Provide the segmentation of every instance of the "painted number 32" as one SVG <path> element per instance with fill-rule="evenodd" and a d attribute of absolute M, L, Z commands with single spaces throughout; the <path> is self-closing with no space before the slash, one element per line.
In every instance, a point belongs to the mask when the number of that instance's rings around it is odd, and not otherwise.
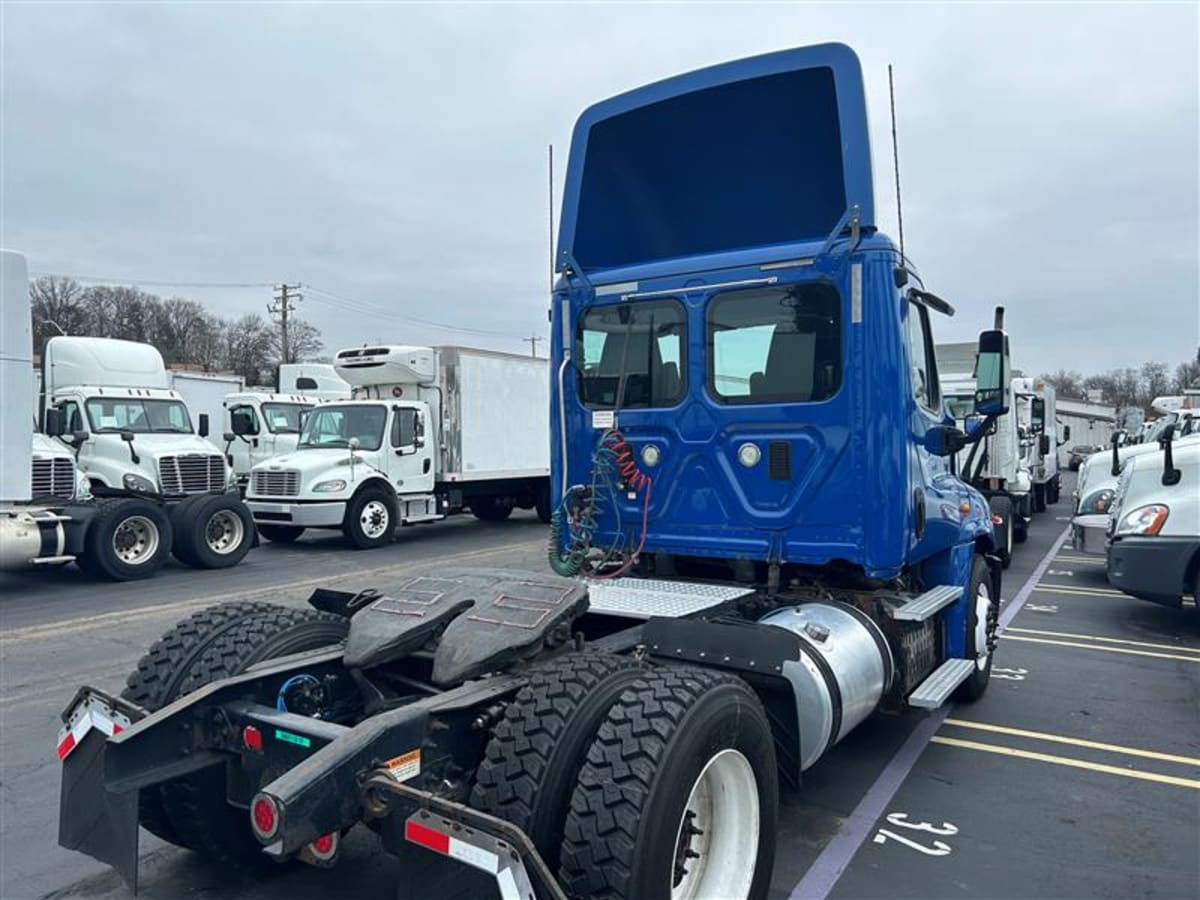
<path fill-rule="evenodd" d="M 890 840 L 897 842 L 913 850 L 929 856 L 945 856 L 952 852 L 951 846 L 943 841 L 934 839 L 927 845 L 913 838 L 886 828 L 880 828 L 874 836 L 874 843 L 883 844 Z M 957 827 L 945 821 L 939 826 L 924 822 L 909 822 L 907 813 L 895 812 L 887 815 L 887 823 L 891 826 L 942 837 L 958 834 Z"/>

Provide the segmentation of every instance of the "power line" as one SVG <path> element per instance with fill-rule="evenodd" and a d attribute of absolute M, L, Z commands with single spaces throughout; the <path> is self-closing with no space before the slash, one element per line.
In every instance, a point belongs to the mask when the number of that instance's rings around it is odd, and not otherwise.
<path fill-rule="evenodd" d="M 419 324 L 453 332 L 490 336 L 523 341 L 528 339 L 515 334 L 491 330 L 474 328 L 429 320 L 393 312 L 372 304 L 340 295 L 306 283 L 302 285 L 312 296 L 313 302 L 323 302 L 349 311 L 363 313 L 379 317 Z"/>
<path fill-rule="evenodd" d="M 299 301 L 303 299 L 303 295 L 299 293 L 300 284 L 290 285 L 285 282 L 274 286 L 274 301 L 266 307 L 270 315 L 279 317 L 281 332 L 281 364 L 289 364 L 290 346 L 288 340 L 288 314 L 297 308 L 291 304 L 292 299 Z"/>
<path fill-rule="evenodd" d="M 523 341 L 531 344 L 531 354 L 535 359 L 537 356 L 537 343 L 545 339 L 542 337 L 535 334 L 529 337 L 523 338 Z"/>
<path fill-rule="evenodd" d="M 98 284 L 126 284 L 136 286 L 159 287 L 227 288 L 267 288 L 275 286 L 270 282 L 216 282 L 153 280 L 133 278 L 120 278 L 37 271 L 31 271 L 29 274 L 35 277 L 69 278 L 80 282 Z"/>

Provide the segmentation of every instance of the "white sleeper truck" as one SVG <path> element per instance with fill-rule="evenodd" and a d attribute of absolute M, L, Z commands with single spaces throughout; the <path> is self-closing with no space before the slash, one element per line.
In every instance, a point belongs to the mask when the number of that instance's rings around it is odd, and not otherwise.
<path fill-rule="evenodd" d="M 340 376 L 354 386 L 354 400 L 321 404 L 308 413 L 295 451 L 254 466 L 246 495 L 260 533 L 269 540 L 293 541 L 307 528 L 340 528 L 355 547 L 367 549 L 388 543 L 397 525 L 435 521 L 465 507 L 485 522 L 505 520 L 515 508 L 536 508 L 543 521 L 550 520 L 547 362 L 535 358 L 460 347 L 370 346 L 339 351 L 335 364 Z"/>
<path fill-rule="evenodd" d="M 242 391 L 224 397 L 224 432 L 226 458 L 240 487 L 244 488 L 248 483 L 251 469 L 256 465 L 269 459 L 295 450 L 305 415 L 314 406 L 314 400 L 297 394 Z"/>
<path fill-rule="evenodd" d="M 1014 378 L 1018 401 L 1017 420 L 1031 480 L 1031 496 L 1033 512 L 1044 512 L 1048 506 L 1056 504 L 1060 498 L 1061 488 L 1059 471 L 1058 448 L 1070 438 L 1070 427 L 1058 425 L 1055 388 L 1044 380 L 1025 377 Z"/>
<path fill-rule="evenodd" d="M 286 394 L 301 394 L 312 400 L 344 400 L 352 398 L 352 388 L 339 374 L 334 365 L 329 363 L 291 363 L 280 365 L 278 377 L 278 392 Z"/>

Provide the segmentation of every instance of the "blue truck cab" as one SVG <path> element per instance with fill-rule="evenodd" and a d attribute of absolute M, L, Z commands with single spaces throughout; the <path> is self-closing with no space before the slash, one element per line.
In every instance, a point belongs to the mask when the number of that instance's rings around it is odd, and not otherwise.
<path fill-rule="evenodd" d="M 565 183 L 552 304 L 552 481 L 562 502 L 555 520 L 551 564 L 559 573 L 591 576 L 594 595 L 616 587 L 615 575 L 700 584 L 742 584 L 774 598 L 795 590 L 840 591 L 842 600 L 874 619 L 911 622 L 931 632 L 937 664 L 959 662 L 947 682 L 987 682 L 1000 586 L 992 520 L 986 499 L 954 474 L 951 449 L 969 441 L 943 410 L 934 355 L 933 323 L 954 309 L 930 292 L 891 239 L 877 229 L 863 76 L 856 54 L 843 44 L 824 44 L 739 60 L 667 79 L 600 102 L 583 112 L 575 126 Z M 1007 412 L 986 380 L 1007 376 L 1007 337 L 993 330 L 981 335 L 979 413 L 994 418 Z"/>

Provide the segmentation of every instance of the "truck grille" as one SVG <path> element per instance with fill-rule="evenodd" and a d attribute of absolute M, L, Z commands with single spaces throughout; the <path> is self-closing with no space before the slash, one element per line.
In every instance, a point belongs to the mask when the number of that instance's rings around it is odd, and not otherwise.
<path fill-rule="evenodd" d="M 294 497 L 299 495 L 299 472 L 295 470 L 254 470 L 252 474 L 252 480 L 250 493 L 256 496 L 279 497 Z"/>
<path fill-rule="evenodd" d="M 45 497 L 52 496 L 62 499 L 70 500 L 75 497 L 76 477 L 73 462 L 68 458 L 36 459 L 32 460 L 32 497 Z"/>
<path fill-rule="evenodd" d="M 226 476 L 223 457 L 218 454 L 190 454 L 186 455 L 161 457 L 159 461 L 159 473 L 162 491 L 166 494 L 191 494 L 225 490 Z"/>

